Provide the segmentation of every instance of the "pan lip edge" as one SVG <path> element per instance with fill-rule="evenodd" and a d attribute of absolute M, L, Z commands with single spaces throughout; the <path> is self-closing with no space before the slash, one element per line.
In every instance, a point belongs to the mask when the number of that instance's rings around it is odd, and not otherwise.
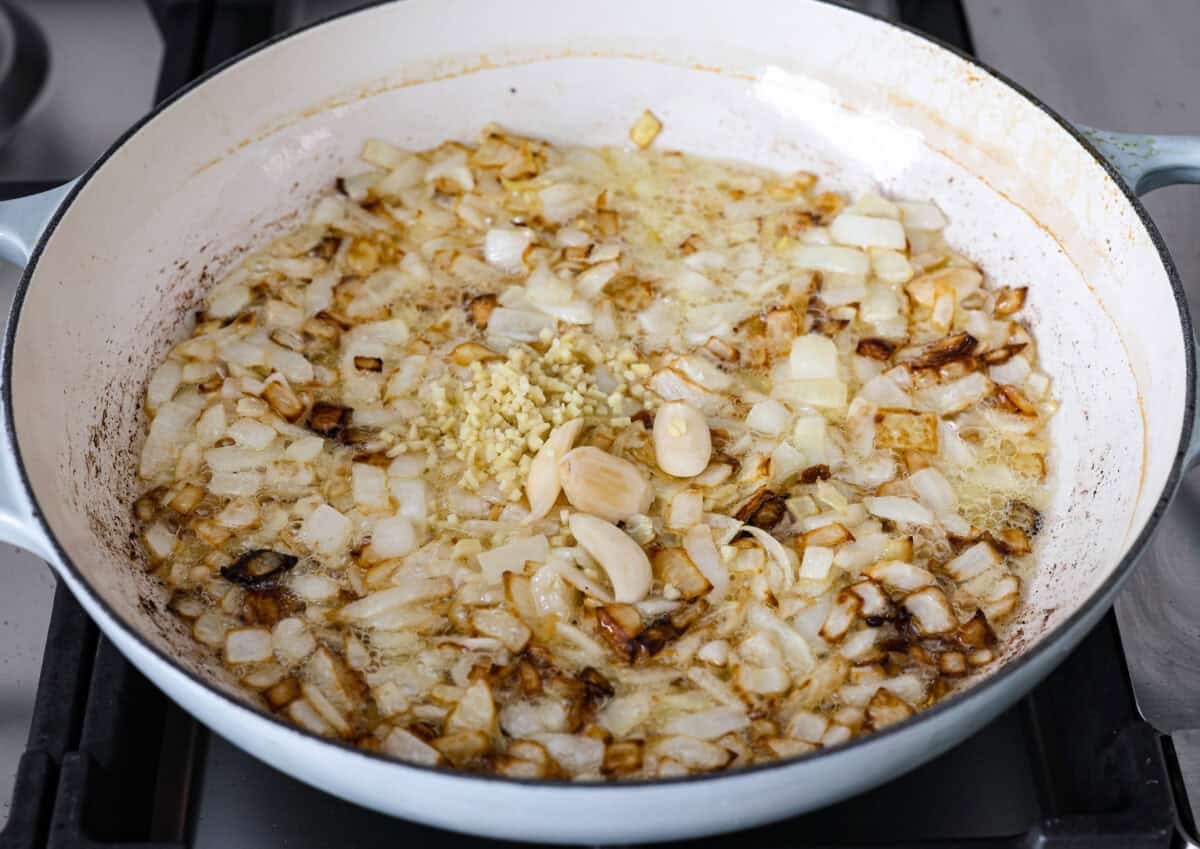
<path fill-rule="evenodd" d="M 848 13 L 861 15 L 900 30 L 947 51 L 1016 92 L 1057 123 L 1101 166 L 1133 209 L 1155 248 L 1175 297 L 1182 329 L 1187 383 L 1180 440 L 1167 480 L 1144 526 L 1105 580 L 1068 616 L 1045 633 L 1038 643 L 1004 664 L 985 679 L 888 728 L 854 738 L 844 744 L 804 755 L 716 772 L 675 777 L 626 780 L 616 783 L 587 783 L 541 779 L 521 779 L 411 763 L 369 751 L 301 729 L 272 714 L 258 710 L 215 687 L 147 639 L 96 592 L 66 552 L 38 505 L 20 449 L 13 417 L 12 358 L 24 303 L 41 255 L 77 195 L 113 155 L 157 116 L 222 72 L 289 39 L 339 19 L 359 14 L 368 15 L 392 3 L 382 2 L 329 15 L 300 28 L 274 36 L 231 57 L 180 88 L 133 124 L 85 171 L 61 203 L 40 236 L 15 292 L 3 343 L 2 399 L 6 433 L 12 449 L 11 459 L 35 521 L 45 535 L 59 562 L 53 565 L 68 572 L 110 622 L 156 660 L 244 713 L 246 720 L 265 720 L 278 729 L 395 767 L 447 777 L 543 789 L 575 789 L 597 793 L 698 782 L 728 781 L 774 770 L 805 766 L 887 741 L 904 730 L 983 702 L 985 696 L 996 696 L 1015 675 L 1035 663 L 1049 662 L 1048 651 L 1110 601 L 1127 577 L 1157 527 L 1183 477 L 1183 462 L 1196 412 L 1196 345 L 1182 284 L 1165 242 L 1137 196 L 1123 183 L 1115 169 L 1075 127 L 1037 97 L 984 62 L 916 29 L 828 0 L 810 0 Z"/>

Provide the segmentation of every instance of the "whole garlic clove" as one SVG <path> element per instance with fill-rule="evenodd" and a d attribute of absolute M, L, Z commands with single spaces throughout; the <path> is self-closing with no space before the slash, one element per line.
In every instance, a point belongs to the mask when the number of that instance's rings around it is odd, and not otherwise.
<path fill-rule="evenodd" d="M 615 525 L 599 517 L 582 513 L 573 513 L 569 520 L 569 526 L 572 534 L 583 548 L 596 560 L 606 573 L 613 588 L 613 596 L 616 602 L 631 603 L 640 601 L 647 596 L 652 582 L 651 564 L 644 550 L 631 538 Z"/>
<path fill-rule="evenodd" d="M 646 512 L 653 498 L 653 490 L 636 466 L 628 461 L 591 446 L 584 446 L 569 451 L 558 464 L 559 479 L 568 500 L 577 510 L 598 516 L 608 521 L 617 522 L 636 514 Z"/>
<path fill-rule="evenodd" d="M 700 474 L 708 465 L 712 452 L 711 434 L 704 414 L 697 409 L 683 402 L 666 402 L 656 411 L 653 432 L 653 439 L 658 465 L 666 473 L 676 477 L 690 477 Z"/>
<path fill-rule="evenodd" d="M 570 449 L 583 427 L 583 418 L 568 421 L 552 431 L 531 462 L 525 488 L 530 508 L 529 521 L 535 521 L 545 516 L 553 506 L 561 490 L 561 481 L 559 471 L 559 462 Z"/>

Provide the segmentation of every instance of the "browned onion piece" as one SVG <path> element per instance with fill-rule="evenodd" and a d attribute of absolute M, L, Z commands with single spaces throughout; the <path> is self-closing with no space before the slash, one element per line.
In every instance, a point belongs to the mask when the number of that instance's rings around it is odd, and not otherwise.
<path fill-rule="evenodd" d="M 470 321 L 476 328 L 484 331 L 487 327 L 492 313 L 498 305 L 498 300 L 496 294 L 484 294 L 473 297 L 466 301 L 464 307 Z"/>
<path fill-rule="evenodd" d="M 765 530 L 770 530 L 780 523 L 787 512 L 786 507 L 786 497 L 768 489 L 764 488 L 757 492 L 734 513 L 735 519 Z"/>
<path fill-rule="evenodd" d="M 283 573 L 294 567 L 299 560 L 296 556 L 285 554 L 267 549 L 258 549 L 245 554 L 232 564 L 221 568 L 220 573 L 226 580 L 249 587 L 258 587 L 271 583 Z"/>
<path fill-rule="evenodd" d="M 889 360 L 895 347 L 893 344 L 883 339 L 875 338 L 867 338 L 859 341 L 856 350 L 857 354 L 874 360 L 885 361 Z"/>
<path fill-rule="evenodd" d="M 349 408 L 322 402 L 314 405 L 309 417 L 308 426 L 315 432 L 327 438 L 336 439 L 340 436 L 348 423 L 352 412 Z"/>
<path fill-rule="evenodd" d="M 917 357 L 909 363 L 915 368 L 937 368 L 958 360 L 964 359 L 970 356 L 975 349 L 978 343 L 977 339 L 967 332 L 960 332 L 942 338 L 926 345 Z"/>

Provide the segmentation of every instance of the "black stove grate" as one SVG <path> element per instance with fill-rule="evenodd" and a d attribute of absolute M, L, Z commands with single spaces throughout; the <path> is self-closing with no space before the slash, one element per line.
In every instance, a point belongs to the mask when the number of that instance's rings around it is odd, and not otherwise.
<path fill-rule="evenodd" d="M 515 846 L 425 828 L 360 809 L 301 784 L 256 761 L 200 727 L 136 672 L 103 637 L 61 585 L 56 596 L 27 750 L 20 761 L 9 820 L 0 835 L 0 849 L 207 849 L 211 847 L 394 847 L 400 844 L 454 848 Z M 1174 776 L 1158 735 L 1137 716 L 1114 619 L 1110 614 L 1049 680 L 983 731 L 936 760 L 880 788 L 817 812 L 747 832 L 677 844 L 695 849 L 729 846 L 843 849 L 1164 849 L 1178 844 Z M 160 100 L 207 69 L 303 19 L 304 0 L 149 0 L 166 44 L 157 90 Z M 901 0 L 887 5 L 900 19 L 969 51 L 969 34 L 959 0 Z"/>

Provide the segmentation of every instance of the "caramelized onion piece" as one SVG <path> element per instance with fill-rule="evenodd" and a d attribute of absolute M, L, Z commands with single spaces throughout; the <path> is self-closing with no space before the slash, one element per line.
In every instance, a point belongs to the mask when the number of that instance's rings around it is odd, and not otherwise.
<path fill-rule="evenodd" d="M 349 421 L 352 411 L 347 407 L 322 402 L 314 405 L 309 416 L 308 425 L 311 430 L 327 438 L 337 439 L 341 436 Z"/>
<path fill-rule="evenodd" d="M 1024 307 L 1028 290 L 1027 287 L 1005 287 L 1000 288 L 997 292 L 994 310 L 994 315 L 998 318 L 1010 316 Z"/>
<path fill-rule="evenodd" d="M 770 530 L 780 523 L 787 513 L 786 502 L 786 497 L 763 487 L 747 501 L 740 506 L 734 514 L 735 519 L 765 530 Z"/>
<path fill-rule="evenodd" d="M 229 581 L 250 587 L 257 587 L 272 583 L 281 575 L 295 566 L 298 561 L 298 557 L 266 549 L 258 549 L 244 554 L 232 564 L 221 568 L 220 574 Z"/>
<path fill-rule="evenodd" d="M 958 360 L 966 359 L 972 354 L 978 343 L 977 339 L 967 332 L 960 332 L 942 338 L 925 346 L 917 357 L 910 361 L 912 367 L 920 369 L 937 368 Z"/>
<path fill-rule="evenodd" d="M 470 321 L 475 327 L 481 330 L 486 330 L 492 313 L 498 307 L 498 297 L 494 294 L 483 294 L 468 299 L 464 306 Z"/>
<path fill-rule="evenodd" d="M 856 350 L 857 354 L 871 359 L 885 362 L 889 360 L 895 348 L 894 344 L 891 343 L 886 340 L 877 338 L 867 338 L 859 341 Z"/>

